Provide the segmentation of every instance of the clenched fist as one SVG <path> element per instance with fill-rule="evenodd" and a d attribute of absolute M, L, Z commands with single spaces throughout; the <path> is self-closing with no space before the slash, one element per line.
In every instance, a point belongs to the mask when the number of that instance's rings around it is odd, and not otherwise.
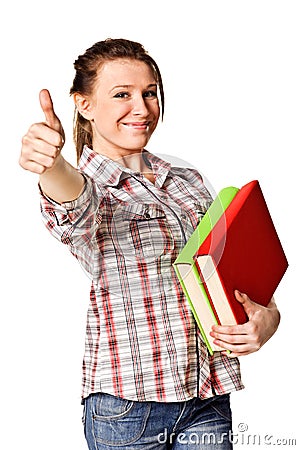
<path fill-rule="evenodd" d="M 49 169 L 53 168 L 57 162 L 61 150 L 64 144 L 65 137 L 63 128 L 59 119 L 54 112 L 53 103 L 49 91 L 45 89 L 42 89 L 39 95 L 40 104 L 45 116 L 45 122 L 32 124 L 27 133 L 22 140 L 22 147 L 19 162 L 21 166 L 25 169 L 38 174 L 42 174 Z"/>
<path fill-rule="evenodd" d="M 45 89 L 40 92 L 40 104 L 45 116 L 45 122 L 33 124 L 23 138 L 22 143 L 21 155 L 19 161 L 21 167 L 32 172 L 40 175 L 40 186 L 43 192 L 55 201 L 59 203 L 75 200 L 81 193 L 85 184 L 85 180 L 81 173 L 66 161 L 62 156 L 60 152 L 64 144 L 65 135 L 60 120 L 55 114 L 51 97 L 49 91 Z"/>

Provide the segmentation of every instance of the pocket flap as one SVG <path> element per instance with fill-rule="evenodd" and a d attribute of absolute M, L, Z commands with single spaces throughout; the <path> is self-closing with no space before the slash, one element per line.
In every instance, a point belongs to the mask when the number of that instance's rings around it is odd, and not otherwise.
<path fill-rule="evenodd" d="M 137 204 L 128 205 L 122 209 L 123 219 L 127 221 L 138 220 L 148 220 L 160 218 L 165 218 L 165 213 L 161 206 L 157 204 L 143 204 L 135 203 Z"/>

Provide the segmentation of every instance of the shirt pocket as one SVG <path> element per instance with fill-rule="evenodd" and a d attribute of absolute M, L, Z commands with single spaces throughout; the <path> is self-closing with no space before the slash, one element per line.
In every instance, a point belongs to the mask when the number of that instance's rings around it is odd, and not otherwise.
<path fill-rule="evenodd" d="M 199 223 L 205 214 L 207 210 L 207 206 L 205 203 L 205 205 L 198 202 L 193 202 L 194 213 L 196 217 L 197 222 Z"/>
<path fill-rule="evenodd" d="M 191 200 L 186 203 L 185 208 L 182 208 L 180 216 L 181 218 L 182 227 L 184 231 L 187 240 L 191 236 L 194 231 L 206 212 L 206 206 L 198 202 Z"/>
<path fill-rule="evenodd" d="M 153 203 L 142 204 L 138 203 L 132 204 L 119 206 L 114 214 L 113 221 L 113 239 L 117 249 L 127 260 L 138 258 L 142 260 L 147 260 L 156 259 L 162 255 L 168 253 L 174 249 L 174 239 L 164 210 L 161 205 Z"/>

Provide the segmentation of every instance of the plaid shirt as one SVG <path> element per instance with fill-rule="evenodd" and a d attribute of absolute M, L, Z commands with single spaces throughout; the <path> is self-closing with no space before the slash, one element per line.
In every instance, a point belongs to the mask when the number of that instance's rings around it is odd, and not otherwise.
<path fill-rule="evenodd" d="M 172 264 L 211 202 L 211 198 L 197 170 L 175 167 L 146 151 L 143 152 L 144 159 L 153 172 L 155 183 L 113 161 L 98 154 L 85 147 L 78 167 L 86 179 L 85 189 L 78 199 L 59 205 L 42 194 L 41 199 L 42 214 L 46 225 L 51 234 L 67 245 L 91 280 L 90 305 L 88 310 L 85 351 L 83 366 L 83 399 L 92 393 L 103 392 L 132 400 L 170 402 L 187 400 L 197 396 L 203 398 L 243 389 L 238 360 L 215 353 L 213 357 L 209 356 L 196 325 L 173 268 Z"/>

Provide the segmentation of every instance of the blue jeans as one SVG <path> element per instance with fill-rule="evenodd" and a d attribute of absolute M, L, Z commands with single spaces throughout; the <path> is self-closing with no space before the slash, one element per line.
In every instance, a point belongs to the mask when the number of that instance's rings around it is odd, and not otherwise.
<path fill-rule="evenodd" d="M 89 396 L 85 401 L 84 416 L 85 434 L 89 450 L 105 450 L 156 449 L 164 450 L 171 449 L 232 450 L 231 437 L 232 424 L 229 395 L 221 395 L 203 400 L 197 398 L 184 402 L 172 403 L 138 402 L 130 401 L 112 396 L 108 394 L 99 393 Z"/>

